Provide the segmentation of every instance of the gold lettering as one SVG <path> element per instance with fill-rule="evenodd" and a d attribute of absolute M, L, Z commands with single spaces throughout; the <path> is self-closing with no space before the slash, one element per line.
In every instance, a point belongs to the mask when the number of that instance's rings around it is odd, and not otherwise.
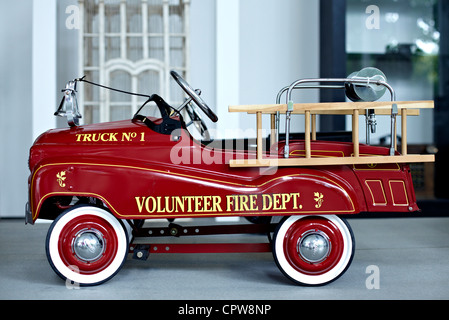
<path fill-rule="evenodd" d="M 264 194 L 262 195 L 263 199 L 263 209 L 262 209 L 263 211 L 270 210 L 272 206 L 272 200 L 270 195 Z"/>
<path fill-rule="evenodd" d="M 211 198 L 213 197 L 209 196 L 204 196 L 203 199 L 203 212 L 210 212 L 212 211 L 211 202 Z"/>
<path fill-rule="evenodd" d="M 129 133 L 123 132 L 122 135 L 122 137 L 121 141 L 124 141 L 125 137 L 127 141 L 130 141 L 131 135 L 131 133 L 127 132 Z"/>
<path fill-rule="evenodd" d="M 221 197 L 219 196 L 214 196 L 212 197 L 213 201 L 213 207 L 212 211 L 217 212 L 222 212 L 221 205 Z"/>
<path fill-rule="evenodd" d="M 251 195 L 249 196 L 250 200 L 250 206 L 249 210 L 252 211 L 256 211 L 258 210 L 257 201 L 257 195 Z"/>
<path fill-rule="evenodd" d="M 180 211 L 184 212 L 184 200 L 178 196 L 175 196 L 174 199 L 175 199 L 176 207 L 176 212 Z M 180 209 L 182 210 L 179 210 Z"/>
<path fill-rule="evenodd" d="M 182 198 L 187 200 L 187 203 L 188 207 L 187 212 L 192 212 L 192 205 L 191 200 L 194 199 L 194 196 L 182 196 L 184 197 Z"/>
<path fill-rule="evenodd" d="M 165 199 L 165 208 L 166 212 L 170 213 L 174 211 L 174 199 L 175 198 L 171 197 L 166 196 Z M 170 199 L 171 201 L 171 206 L 172 206 L 171 210 L 169 209 L 170 205 Z"/>
<path fill-rule="evenodd" d="M 109 141 L 118 141 L 116 137 L 116 135 L 119 133 L 111 133 L 109 134 L 110 136 Z"/>
<path fill-rule="evenodd" d="M 290 194 L 293 198 L 293 209 L 298 209 L 298 198 L 300 197 L 300 193 L 290 193 Z M 301 209 L 301 206 L 300 207 Z"/>
<path fill-rule="evenodd" d="M 283 195 L 282 193 L 282 209 L 285 210 L 286 208 L 286 203 L 289 203 L 291 199 L 291 195 L 289 194 L 284 193 Z"/>
<path fill-rule="evenodd" d="M 109 138 L 104 138 L 105 135 L 109 135 L 109 133 L 102 133 L 101 136 L 101 141 L 105 142 L 109 141 Z"/>
<path fill-rule="evenodd" d="M 100 139 L 100 134 L 96 133 L 95 132 L 92 136 L 92 141 L 94 142 L 98 142 Z"/>
<path fill-rule="evenodd" d="M 153 213 L 156 209 L 157 208 L 156 203 L 156 199 L 154 197 L 150 196 L 146 198 L 145 203 L 145 208 L 148 213 Z M 149 203 L 150 199 L 152 202 L 152 210 L 149 209 Z"/>
<path fill-rule="evenodd" d="M 239 210 L 237 211 L 249 211 L 248 204 L 247 205 L 249 197 L 246 195 L 240 195 L 239 198 Z"/>
<path fill-rule="evenodd" d="M 141 213 L 142 212 L 145 201 L 145 197 L 139 197 L 135 197 L 139 213 Z M 142 201 L 141 203 L 139 199 L 141 198 L 141 202 Z"/>
<path fill-rule="evenodd" d="M 202 196 L 196 196 L 194 197 L 195 199 L 195 212 L 201 212 L 203 211 L 202 204 L 201 199 L 202 201 Z"/>
<path fill-rule="evenodd" d="M 229 212 L 231 211 L 231 206 L 235 209 L 236 206 L 235 201 L 237 197 L 233 195 L 228 195 L 226 196 L 227 202 L 227 204 L 226 211 Z"/>
<path fill-rule="evenodd" d="M 112 133 L 102 132 L 104 133 L 100 133 L 86 134 L 88 133 L 80 134 L 75 134 L 76 138 L 76 142 L 101 142 L 99 141 L 105 142 L 118 141 L 117 137 L 118 133 Z M 131 141 L 137 136 L 137 132 L 130 132 L 128 133 L 122 133 L 122 140 L 120 141 L 125 141 L 125 138 L 127 141 Z M 141 136 L 141 141 L 144 141 L 144 133 L 142 133 Z"/>
<path fill-rule="evenodd" d="M 279 210 L 283 208 L 281 207 L 279 207 L 281 194 L 273 194 L 273 210 Z"/>
<path fill-rule="evenodd" d="M 217 195 L 193 196 L 162 196 L 134 197 L 136 202 L 137 209 L 140 214 L 144 211 L 148 213 L 169 213 L 178 212 L 182 213 L 199 212 L 224 212 L 221 203 L 225 196 L 226 200 L 226 212 L 264 211 L 277 210 L 294 210 L 303 209 L 299 201 L 300 193 L 278 193 L 276 194 L 262 194 L 261 202 L 258 194 L 253 194 L 227 195 L 222 197 Z M 98 136 L 90 135 L 89 139 L 98 139 Z"/>
<path fill-rule="evenodd" d="M 156 196 L 157 202 L 157 212 L 159 213 L 163 213 L 165 212 L 165 208 L 162 209 L 161 202 L 161 198 L 159 195 L 157 198 Z"/>

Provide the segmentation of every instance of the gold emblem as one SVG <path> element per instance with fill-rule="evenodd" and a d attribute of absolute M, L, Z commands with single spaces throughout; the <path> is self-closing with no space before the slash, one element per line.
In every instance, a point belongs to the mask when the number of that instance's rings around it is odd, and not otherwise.
<path fill-rule="evenodd" d="M 67 177 L 64 175 L 66 175 L 66 171 L 62 171 L 58 173 L 57 172 L 56 178 L 57 176 L 57 182 L 59 183 L 60 187 L 65 187 L 64 179 L 65 181 Z"/>
<path fill-rule="evenodd" d="M 315 197 L 314 199 L 316 203 L 315 206 L 315 208 L 319 208 L 321 207 L 323 202 L 324 202 L 324 196 L 323 194 L 318 192 L 314 192 L 314 197 Z"/>

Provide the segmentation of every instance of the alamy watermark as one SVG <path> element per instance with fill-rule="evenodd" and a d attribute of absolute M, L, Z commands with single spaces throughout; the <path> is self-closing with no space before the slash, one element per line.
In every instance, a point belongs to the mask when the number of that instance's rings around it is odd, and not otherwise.
<path fill-rule="evenodd" d="M 378 6 L 374 5 L 370 5 L 366 7 L 365 13 L 370 15 L 366 18 L 365 23 L 365 25 L 368 30 L 373 30 L 373 29 L 377 30 L 380 29 L 380 10 Z"/>
<path fill-rule="evenodd" d="M 80 17 L 80 9 L 78 6 L 74 5 L 70 5 L 66 7 L 65 13 L 68 15 L 65 21 L 65 25 L 67 29 L 71 30 L 72 29 L 80 29 L 80 22 L 81 24 Z"/>
<path fill-rule="evenodd" d="M 380 29 L 380 8 L 376 5 L 370 5 L 366 7 L 365 13 L 369 15 L 365 21 L 365 27 L 370 30 L 376 29 L 376 30 Z M 67 29 L 71 30 L 72 29 L 80 29 L 80 8 L 75 5 L 70 5 L 66 7 L 65 13 L 68 15 L 65 21 L 65 25 Z"/>
<path fill-rule="evenodd" d="M 376 265 L 369 265 L 368 267 L 367 265 L 365 272 L 368 276 L 365 281 L 365 285 L 368 290 L 373 290 L 373 289 L 377 290 L 380 289 L 380 270 L 378 266 Z"/>
<path fill-rule="evenodd" d="M 70 290 L 75 289 L 80 289 L 80 285 L 79 283 L 68 278 L 67 277 L 65 284 L 66 288 Z M 69 269 L 75 273 L 78 274 L 80 273 L 78 266 L 74 265 L 68 265 Z"/>
<path fill-rule="evenodd" d="M 376 30 L 380 29 L 380 8 L 376 5 L 370 5 L 366 7 L 365 13 L 369 15 L 365 21 L 365 25 L 367 29 L 371 30 L 376 29 Z M 65 21 L 65 25 L 67 29 L 71 30 L 72 29 L 80 29 L 80 8 L 75 5 L 70 5 L 66 7 L 65 13 L 68 15 Z"/>
<path fill-rule="evenodd" d="M 251 129 L 233 129 L 225 130 L 225 136 L 236 137 L 236 138 L 220 140 L 220 139 L 215 140 L 218 144 L 212 143 L 203 148 L 198 147 L 198 142 L 191 139 L 182 139 L 181 137 L 185 136 L 182 129 L 176 129 L 171 134 L 173 139 L 179 142 L 170 149 L 170 160 L 172 164 L 177 164 L 189 165 L 196 164 L 200 165 L 204 164 L 209 165 L 214 164 L 218 165 L 227 164 L 232 160 L 245 160 L 250 165 L 257 165 L 259 160 L 256 153 L 257 141 L 256 143 L 257 130 Z M 265 140 L 270 138 L 267 134 L 270 130 L 266 129 L 262 129 L 260 133 L 263 138 L 262 152 L 264 160 L 269 160 L 269 166 L 259 168 L 260 175 L 271 175 L 276 173 L 278 168 L 278 160 L 281 153 L 283 153 L 283 149 L 279 149 L 277 144 L 272 145 L 267 151 Z M 292 142 L 290 145 L 293 153 L 299 149 L 303 149 L 303 147 L 299 147 L 298 143 Z M 218 130 L 208 129 L 211 136 L 218 134 Z"/>

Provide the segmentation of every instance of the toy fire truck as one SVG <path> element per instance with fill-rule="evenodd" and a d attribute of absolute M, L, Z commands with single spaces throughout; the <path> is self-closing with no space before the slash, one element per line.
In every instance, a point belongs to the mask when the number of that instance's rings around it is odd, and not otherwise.
<path fill-rule="evenodd" d="M 79 125 L 80 114 L 76 100 L 76 84 L 87 80 L 77 79 L 68 83 L 56 115 L 67 116 L 69 127 L 47 131 L 37 138 L 30 150 L 29 200 L 26 207 L 26 222 L 33 224 L 38 219 L 53 219 L 46 241 L 46 251 L 49 263 L 60 277 L 84 285 L 96 285 L 111 279 L 120 269 L 130 254 L 143 260 L 156 253 L 255 252 L 272 252 L 279 269 L 295 283 L 310 286 L 323 285 L 340 277 L 351 264 L 355 247 L 353 232 L 344 217 L 362 212 L 413 212 L 418 210 L 408 162 L 434 162 L 434 155 L 411 155 L 407 153 L 407 116 L 418 115 L 421 108 L 433 108 L 433 101 L 396 101 L 395 93 L 382 72 L 373 68 L 366 68 L 343 79 L 301 79 L 280 90 L 275 104 L 230 106 L 228 111 L 254 114 L 256 119 L 256 148 L 242 140 L 228 141 L 211 140 L 198 109 L 216 123 L 217 117 L 193 88 L 175 70 L 170 73 L 188 97 L 177 109 L 157 95 L 149 95 L 146 104 L 158 110 L 159 116 L 144 116 L 140 108 L 132 119 L 87 125 Z M 316 116 L 322 114 L 352 115 L 352 142 L 321 141 L 316 129 Z M 350 102 L 296 104 L 291 99 L 293 90 L 309 88 L 345 90 Z M 160 239 L 197 237 L 206 235 L 259 234 L 268 234 L 264 243 L 160 243 Z M 385 147 L 369 145 L 369 136 L 376 123 L 375 117 L 381 115 L 391 118 L 391 145 Z M 182 226 L 176 218 L 245 217 L 240 223 Z M 298 136 L 291 131 L 290 119 L 297 114 L 304 115 L 305 133 Z M 359 144 L 359 116 L 366 116 L 367 144 Z M 195 139 L 189 131 L 187 118 L 193 120 L 205 140 Z M 271 126 L 269 137 L 263 135 L 262 118 L 269 114 Z M 401 151 L 397 150 L 396 126 L 398 117 L 401 122 Z M 280 119 L 285 114 L 285 134 L 279 133 Z M 151 223 L 153 219 L 163 219 L 167 224 L 157 227 Z M 378 101 L 388 90 L 392 101 Z M 285 104 L 280 101 L 285 93 Z"/>

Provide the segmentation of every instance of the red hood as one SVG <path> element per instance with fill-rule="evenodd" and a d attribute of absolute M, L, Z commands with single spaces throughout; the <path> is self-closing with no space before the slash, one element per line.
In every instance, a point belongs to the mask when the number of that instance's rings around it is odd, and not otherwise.
<path fill-rule="evenodd" d="M 81 152 L 87 152 L 98 151 L 107 147 L 129 145 L 141 145 L 150 140 L 149 137 L 152 133 L 146 126 L 140 123 L 134 123 L 130 120 L 119 121 L 93 124 L 68 128 L 52 129 L 45 132 L 36 139 L 30 150 L 29 166 L 31 171 L 39 163 L 41 159 L 71 155 Z"/>

